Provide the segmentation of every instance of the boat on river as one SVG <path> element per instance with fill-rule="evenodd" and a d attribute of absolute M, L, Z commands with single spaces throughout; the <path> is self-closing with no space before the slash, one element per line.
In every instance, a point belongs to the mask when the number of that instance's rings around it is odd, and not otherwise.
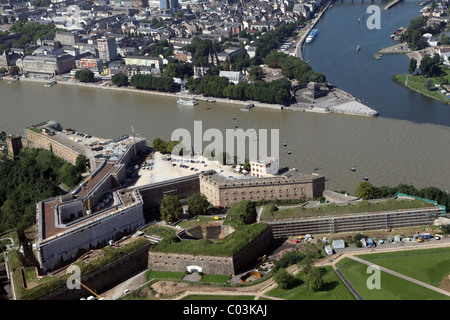
<path fill-rule="evenodd" d="M 54 81 L 52 81 L 44 85 L 46 87 L 50 87 L 54 86 L 57 82 L 56 80 Z"/>
<path fill-rule="evenodd" d="M 316 37 L 318 33 L 318 29 L 312 29 L 310 33 L 308 35 L 306 39 L 306 43 L 311 43 Z"/>
<path fill-rule="evenodd" d="M 241 108 L 241 111 L 250 111 L 250 109 L 254 107 L 254 104 L 250 104 L 248 105 L 244 108 Z"/>
<path fill-rule="evenodd" d="M 186 98 L 179 98 L 177 101 L 178 104 L 193 106 L 197 105 L 198 104 L 195 100 Z"/>

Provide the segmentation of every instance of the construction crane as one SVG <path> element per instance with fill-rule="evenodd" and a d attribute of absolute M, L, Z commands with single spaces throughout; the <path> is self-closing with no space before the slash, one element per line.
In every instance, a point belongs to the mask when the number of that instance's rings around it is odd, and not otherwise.
<path fill-rule="evenodd" d="M 79 283 L 84 288 L 94 295 L 98 300 L 103 300 L 103 297 L 99 295 L 95 292 L 89 288 L 84 284 L 82 283 L 77 279 L 74 280 Z"/>

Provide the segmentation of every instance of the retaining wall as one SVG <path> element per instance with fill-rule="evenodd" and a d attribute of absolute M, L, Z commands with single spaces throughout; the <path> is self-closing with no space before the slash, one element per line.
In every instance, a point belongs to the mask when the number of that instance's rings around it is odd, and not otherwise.
<path fill-rule="evenodd" d="M 143 270 L 147 267 L 148 251 L 152 243 L 148 242 L 148 244 L 131 253 L 104 266 L 86 275 L 81 277 L 81 282 L 91 289 L 98 293 L 103 292 L 122 280 L 135 273 Z M 78 300 L 83 297 L 85 298 L 93 294 L 82 287 L 79 289 L 74 289 L 70 290 L 65 286 L 44 297 L 40 300 Z"/>
<path fill-rule="evenodd" d="M 208 274 L 220 274 L 235 275 L 242 272 L 259 257 L 263 255 L 267 249 L 271 244 L 273 237 L 271 228 L 268 228 L 264 233 L 254 240 L 240 252 L 236 255 L 232 257 L 225 257 L 201 255 L 195 255 L 178 253 L 172 253 L 149 251 L 148 260 L 148 270 L 185 272 L 188 266 L 198 266 L 202 268 L 202 272 Z M 182 240 L 185 241 L 198 241 L 196 240 Z"/>
<path fill-rule="evenodd" d="M 305 234 L 316 234 L 376 230 L 388 228 L 395 228 L 425 225 L 431 225 L 437 217 L 441 214 L 441 210 L 436 207 L 401 210 L 387 212 L 367 213 L 356 214 L 354 215 L 336 216 L 321 218 L 315 218 L 291 220 L 272 222 L 265 222 L 271 225 L 274 238 L 282 238 Z"/>

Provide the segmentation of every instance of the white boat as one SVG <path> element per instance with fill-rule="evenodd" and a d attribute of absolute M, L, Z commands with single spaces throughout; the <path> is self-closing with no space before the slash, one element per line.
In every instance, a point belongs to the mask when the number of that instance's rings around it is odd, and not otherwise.
<path fill-rule="evenodd" d="M 306 43 L 310 43 L 314 40 L 318 33 L 318 29 L 313 29 L 308 35 L 306 39 Z"/>
<path fill-rule="evenodd" d="M 178 104 L 194 106 L 198 104 L 197 103 L 195 100 L 191 99 L 183 98 L 179 98 L 177 101 Z"/>
<path fill-rule="evenodd" d="M 356 53 L 357 52 L 360 50 L 360 46 L 358 45 L 356 49 Z"/>

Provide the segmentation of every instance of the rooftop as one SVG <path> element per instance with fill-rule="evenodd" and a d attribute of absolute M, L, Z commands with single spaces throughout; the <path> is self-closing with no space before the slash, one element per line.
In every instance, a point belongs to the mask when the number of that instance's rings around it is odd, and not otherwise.
<path fill-rule="evenodd" d="M 266 185 L 282 183 L 294 183 L 309 182 L 313 180 L 318 178 L 322 178 L 324 176 L 313 174 L 308 174 L 299 172 L 295 170 L 291 170 L 283 174 L 270 177 L 248 178 L 249 177 L 239 178 L 235 177 L 233 178 L 227 177 L 218 173 L 206 173 L 200 177 L 205 180 L 223 187 L 228 187 L 257 185 Z"/>

